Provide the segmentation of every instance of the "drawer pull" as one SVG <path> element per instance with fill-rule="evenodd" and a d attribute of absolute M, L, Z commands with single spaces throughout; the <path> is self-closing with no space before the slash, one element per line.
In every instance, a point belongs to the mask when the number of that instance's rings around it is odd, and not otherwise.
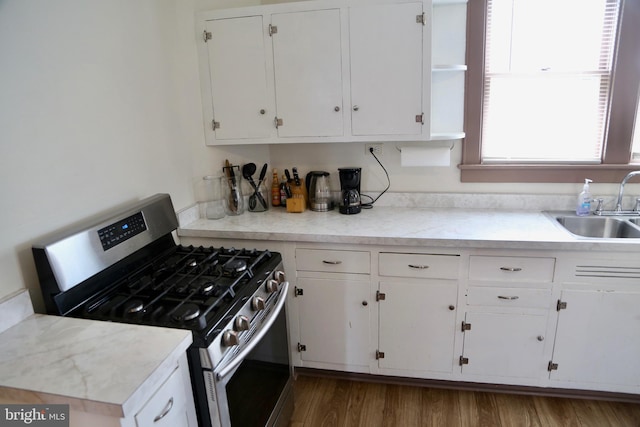
<path fill-rule="evenodd" d="M 161 414 L 160 414 L 154 418 L 154 423 L 159 421 L 167 415 L 171 410 L 173 406 L 173 397 L 171 397 L 167 403 Z"/>
<path fill-rule="evenodd" d="M 513 272 L 517 272 L 522 271 L 522 268 L 518 267 L 500 267 L 500 270 L 504 271 Z"/>
<path fill-rule="evenodd" d="M 427 269 L 430 267 L 427 265 L 417 265 L 409 264 L 408 267 L 414 269 Z"/>
<path fill-rule="evenodd" d="M 516 300 L 520 298 L 517 296 L 505 296 L 499 295 L 498 297 L 499 299 L 508 300 Z"/>
<path fill-rule="evenodd" d="M 333 261 L 323 260 L 322 262 L 325 264 L 335 265 L 339 265 L 342 264 L 342 261 Z"/>

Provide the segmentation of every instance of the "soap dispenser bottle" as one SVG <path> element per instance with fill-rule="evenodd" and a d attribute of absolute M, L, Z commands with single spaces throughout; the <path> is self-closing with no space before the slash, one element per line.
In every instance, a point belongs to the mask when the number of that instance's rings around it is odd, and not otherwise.
<path fill-rule="evenodd" d="M 576 215 L 581 216 L 585 216 L 590 214 L 592 197 L 591 192 L 590 194 L 589 183 L 593 181 L 589 179 L 585 179 L 585 183 L 582 191 L 578 196 L 576 208 Z"/>

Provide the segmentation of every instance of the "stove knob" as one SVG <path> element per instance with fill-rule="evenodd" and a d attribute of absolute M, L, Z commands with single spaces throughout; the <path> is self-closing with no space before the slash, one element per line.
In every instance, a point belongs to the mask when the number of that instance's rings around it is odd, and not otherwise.
<path fill-rule="evenodd" d="M 272 293 L 277 291 L 278 289 L 278 283 L 276 280 L 272 279 L 271 279 L 267 281 L 265 285 L 265 288 L 268 293 Z"/>
<path fill-rule="evenodd" d="M 250 326 L 250 323 L 248 317 L 243 315 L 240 315 L 235 318 L 234 323 L 234 330 L 239 332 L 242 331 L 248 330 Z"/>
<path fill-rule="evenodd" d="M 265 308 L 265 300 L 261 297 L 254 297 L 252 300 L 251 305 L 253 310 L 256 311 L 264 310 Z"/>
<path fill-rule="evenodd" d="M 281 283 L 285 281 L 285 275 L 283 271 L 278 270 L 274 272 L 274 279 L 279 283 Z"/>
<path fill-rule="evenodd" d="M 222 342 L 223 346 L 228 347 L 232 346 L 237 345 L 239 344 L 238 333 L 235 331 L 231 330 L 227 330 L 223 332 Z"/>

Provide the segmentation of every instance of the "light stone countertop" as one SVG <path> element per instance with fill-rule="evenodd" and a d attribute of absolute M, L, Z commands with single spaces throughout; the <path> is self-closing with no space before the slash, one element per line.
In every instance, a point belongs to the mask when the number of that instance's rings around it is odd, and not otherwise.
<path fill-rule="evenodd" d="M 221 238 L 299 242 L 317 242 L 354 244 L 450 247 L 463 248 L 584 250 L 598 250 L 640 252 L 640 239 L 597 239 L 577 238 L 552 221 L 545 213 L 537 211 L 481 209 L 398 207 L 376 206 L 372 209 L 363 209 L 361 213 L 353 215 L 341 215 L 337 209 L 327 212 L 315 212 L 308 210 L 302 213 L 288 213 L 281 208 L 274 208 L 262 213 L 246 212 L 238 216 L 230 216 L 217 220 L 209 220 L 188 214 L 182 215 L 177 236 L 190 237 Z"/>
<path fill-rule="evenodd" d="M 41 404 L 69 404 L 72 409 L 82 412 L 94 413 L 121 418 L 133 415 L 153 394 L 176 367 L 179 359 L 192 342 L 191 332 L 187 330 L 164 328 L 34 314 L 0 333 L 0 402 Z"/>

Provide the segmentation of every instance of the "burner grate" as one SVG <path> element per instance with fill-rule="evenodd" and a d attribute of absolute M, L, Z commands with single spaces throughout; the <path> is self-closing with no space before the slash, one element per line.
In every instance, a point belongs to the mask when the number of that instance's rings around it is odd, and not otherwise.
<path fill-rule="evenodd" d="M 189 329 L 206 337 L 211 336 L 216 324 L 230 312 L 237 303 L 246 300 L 262 282 L 260 278 L 275 268 L 280 261 L 279 257 L 274 258 L 270 252 L 245 249 L 183 246 L 179 245 L 154 258 L 150 262 L 108 287 L 108 291 L 104 292 L 88 301 L 75 315 L 82 317 Z"/>

